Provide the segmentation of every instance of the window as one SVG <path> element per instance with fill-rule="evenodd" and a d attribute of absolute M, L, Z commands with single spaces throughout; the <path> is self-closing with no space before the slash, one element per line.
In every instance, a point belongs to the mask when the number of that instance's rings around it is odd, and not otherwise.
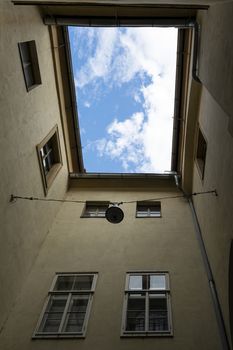
<path fill-rule="evenodd" d="M 107 201 L 103 202 L 86 202 L 86 205 L 83 213 L 81 217 L 86 218 L 105 218 L 105 213 L 109 206 L 109 202 L 105 202 Z"/>
<path fill-rule="evenodd" d="M 149 202 L 137 202 L 136 217 L 139 218 L 150 218 L 161 217 L 161 203 L 159 202 L 147 201 Z"/>
<path fill-rule="evenodd" d="M 36 46 L 35 41 L 26 41 L 28 42 L 23 42 L 18 44 L 20 53 L 21 60 L 23 71 L 27 91 L 29 91 L 34 88 L 38 85 L 41 84 L 41 79 L 38 60 Z"/>
<path fill-rule="evenodd" d="M 97 277 L 97 273 L 88 273 L 86 274 L 57 274 L 54 280 L 51 288 L 41 316 L 38 323 L 34 336 L 35 338 L 42 337 L 84 337 L 86 332 L 87 324 L 96 283 Z"/>
<path fill-rule="evenodd" d="M 61 153 L 58 132 L 58 128 L 59 127 L 55 126 L 43 141 L 37 146 L 37 150 L 42 176 L 45 194 L 47 193 L 48 189 L 51 185 L 55 178 L 62 165 Z"/>
<path fill-rule="evenodd" d="M 142 273 L 128 273 L 126 279 L 125 295 L 122 330 L 122 336 L 126 336 L 141 335 L 141 336 L 172 335 L 171 309 L 170 304 L 170 293 L 168 273 L 156 272 L 144 272 Z"/>
<path fill-rule="evenodd" d="M 196 159 L 199 171 L 200 174 L 202 179 L 204 178 L 205 165 L 206 157 L 207 144 L 203 135 L 200 129 L 199 128 L 198 135 L 198 139 L 196 155 Z"/>

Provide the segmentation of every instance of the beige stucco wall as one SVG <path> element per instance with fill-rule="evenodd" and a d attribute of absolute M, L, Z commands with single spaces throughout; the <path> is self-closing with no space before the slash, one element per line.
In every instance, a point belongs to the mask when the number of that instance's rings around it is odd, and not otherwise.
<path fill-rule="evenodd" d="M 67 172 L 57 96 L 55 84 L 49 36 L 47 27 L 43 25 L 38 9 L 34 7 L 16 7 L 9 0 L 0 3 L 0 74 L 1 78 L 0 89 L 0 114 L 1 118 L 0 137 L 1 178 L 0 189 L 1 206 L 0 211 L 0 278 L 1 282 L 0 293 L 0 326 L 4 323 L 10 309 L 25 282 L 26 277 L 31 268 L 59 206 L 53 204 L 19 201 L 13 204 L 9 204 L 10 194 L 18 195 L 44 197 L 41 175 L 36 151 L 36 147 L 55 125 L 58 124 L 63 160 L 63 166 L 49 192 L 48 196 L 54 196 L 63 197 L 66 190 L 67 180 Z M 37 48 L 42 84 L 28 93 L 26 89 L 19 54 L 18 43 L 28 40 L 35 40 Z"/>
<path fill-rule="evenodd" d="M 201 181 L 196 165 L 194 167 L 194 191 L 210 190 L 216 188 L 219 197 L 209 196 L 193 198 L 199 219 L 207 251 L 214 276 L 222 308 L 227 328 L 229 325 L 228 293 L 228 271 L 230 247 L 231 240 L 233 237 L 233 225 L 232 216 L 233 206 L 232 202 L 233 192 L 232 182 L 233 174 L 233 166 L 232 162 L 233 152 L 233 139 L 228 130 L 228 126 L 229 118 L 205 88 L 203 88 L 201 98 L 199 120 L 200 126 L 207 140 L 207 150 L 204 180 Z"/>
<path fill-rule="evenodd" d="M 232 61 L 233 53 L 233 41 L 232 39 L 233 23 L 232 19 L 233 15 L 233 3 L 231 0 L 228 4 L 223 2 L 219 4 L 210 7 L 208 11 L 200 11 L 198 17 L 198 21 L 200 25 L 200 37 L 199 60 L 199 75 L 202 82 L 225 112 L 230 116 L 228 124 L 229 130 L 233 136 L 233 101 L 232 97 L 233 83 L 233 65 Z"/>
<path fill-rule="evenodd" d="M 186 200 L 182 198 L 162 201 L 162 218 L 152 219 L 135 219 L 135 204 L 124 204 L 122 208 L 125 214 L 125 218 L 123 222 L 117 225 L 110 224 L 104 219 L 92 219 L 80 218 L 84 204 L 64 203 L 57 216 L 30 275 L 2 333 L 0 344 L 4 350 L 54 349 L 58 350 L 77 349 L 88 350 L 92 349 L 133 350 L 145 349 L 214 350 L 220 350 L 220 343 L 208 285 L 195 235 L 190 209 Z M 86 339 L 58 340 L 54 339 L 46 340 L 30 340 L 52 281 L 56 272 L 84 272 L 97 271 L 99 275 L 87 331 Z M 120 338 L 123 298 L 126 272 L 131 270 L 142 270 L 169 271 L 170 276 L 172 311 L 174 330 L 174 338 Z M 98 188 L 100 190 L 74 189 L 69 191 L 66 199 L 120 201 L 152 198 L 180 194 L 175 190 L 168 190 L 156 191 L 152 189 L 127 190 Z"/>
<path fill-rule="evenodd" d="M 55 124 L 59 126 L 63 159 L 63 167 L 49 192 L 49 196 L 62 198 L 66 190 L 67 172 L 54 77 L 50 44 L 47 28 L 43 24 L 38 10 L 34 7 L 14 6 L 8 0 L 0 3 L 0 73 L 1 77 L 0 92 L 0 113 L 1 117 L 0 140 L 1 173 L 0 194 L 1 201 L 0 216 L 0 276 L 1 280 L 0 297 L 1 302 L 0 323 L 3 327 L 0 336 L 0 348 L 13 350 L 41 348 L 76 349 L 77 345 L 81 349 L 149 349 L 199 349 L 216 350 L 220 348 L 218 334 L 207 282 L 195 236 L 188 204 L 182 199 L 162 202 L 163 219 L 145 220 L 134 219 L 135 208 L 132 204 L 124 205 L 125 221 L 119 225 L 112 225 L 103 220 L 79 219 L 82 208 L 81 204 L 64 204 L 60 207 L 53 203 L 21 202 L 9 203 L 10 194 L 44 196 L 38 161 L 35 146 L 45 137 Z M 203 24 L 211 18 L 211 28 L 222 28 L 220 35 L 210 34 L 207 25 L 203 30 L 203 38 L 201 42 L 200 77 L 218 103 L 213 98 L 204 86 L 201 93 L 200 124 L 207 139 L 208 145 L 205 179 L 202 183 L 194 165 L 194 191 L 216 189 L 220 197 L 206 196 L 194 198 L 194 200 L 225 318 L 228 327 L 228 264 L 232 225 L 232 138 L 229 133 L 231 123 L 219 104 L 231 115 L 230 92 L 232 83 L 230 76 L 232 66 L 230 61 L 231 43 L 231 33 L 228 21 L 223 21 L 217 26 L 213 19 L 218 12 L 215 6 L 207 12 L 202 12 Z M 53 277 L 56 271 L 100 271 L 86 339 L 82 340 L 30 340 Z M 170 271 L 173 319 L 174 325 L 174 338 L 154 339 L 120 339 L 120 330 L 124 283 L 126 270 L 166 270 Z M 42 85 L 27 94 L 17 44 L 17 42 L 36 39 L 42 81 Z M 112 192 L 80 190 L 74 189 L 68 193 L 68 198 L 85 199 L 107 199 L 116 200 L 148 198 L 162 195 L 150 189 L 145 192 Z M 220 49 L 215 56 L 215 49 L 219 44 L 229 47 L 224 56 Z M 223 10 L 227 20 L 231 11 Z M 169 194 L 164 190 L 163 195 Z"/>
<path fill-rule="evenodd" d="M 233 171 L 232 160 L 233 155 L 232 120 L 233 111 L 232 98 L 232 63 L 233 49 L 231 32 L 232 22 L 233 5 L 231 1 L 229 4 L 221 4 L 213 6 L 206 12 L 199 12 L 198 17 L 201 30 L 199 60 L 199 75 L 203 84 L 201 96 L 200 100 L 199 119 L 200 126 L 207 141 L 207 150 L 205 174 L 203 182 L 200 177 L 195 163 L 194 170 L 193 191 L 200 191 L 216 188 L 219 195 L 217 198 L 210 196 L 194 198 L 194 202 L 201 227 L 205 244 L 213 273 L 220 301 L 229 338 L 230 340 L 229 321 L 229 306 L 228 295 L 229 261 L 230 245 L 233 237 L 232 204 L 233 187 L 232 186 Z"/>

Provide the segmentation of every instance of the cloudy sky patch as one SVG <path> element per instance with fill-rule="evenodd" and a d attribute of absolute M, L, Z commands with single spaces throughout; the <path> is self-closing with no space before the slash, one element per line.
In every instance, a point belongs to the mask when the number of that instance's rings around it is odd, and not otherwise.
<path fill-rule="evenodd" d="M 170 169 L 174 104 L 176 62 L 177 32 L 176 28 L 80 28 L 70 27 L 69 31 L 78 108 L 82 116 L 80 123 L 86 132 L 81 135 L 82 144 L 91 146 L 83 148 L 84 163 L 87 171 L 102 172 L 150 172 L 161 173 Z"/>

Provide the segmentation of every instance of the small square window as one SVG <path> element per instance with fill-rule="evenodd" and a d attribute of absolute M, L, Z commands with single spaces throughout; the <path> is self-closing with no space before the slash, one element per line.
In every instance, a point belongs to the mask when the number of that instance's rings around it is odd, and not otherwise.
<path fill-rule="evenodd" d="M 35 41 L 26 41 L 28 42 L 23 42 L 18 44 L 20 53 L 21 60 L 23 71 L 27 91 L 29 91 L 37 86 L 41 84 L 41 79 L 37 53 Z"/>
<path fill-rule="evenodd" d="M 198 134 L 198 138 L 196 156 L 196 160 L 199 171 L 200 174 L 202 179 L 204 178 L 205 165 L 206 159 L 207 143 L 200 129 L 199 128 Z"/>
<path fill-rule="evenodd" d="M 123 313 L 122 336 L 157 336 L 155 335 L 164 336 L 168 336 L 172 335 L 171 307 L 170 302 L 170 290 L 169 286 L 168 273 L 154 272 L 146 272 L 144 273 L 128 273 L 126 278 L 125 297 Z"/>
<path fill-rule="evenodd" d="M 157 218 L 161 217 L 161 204 L 160 202 L 156 202 L 150 201 L 148 202 L 137 202 L 136 217 L 139 218 Z"/>
<path fill-rule="evenodd" d="M 34 334 L 33 338 L 49 338 L 84 337 L 85 335 L 89 315 L 93 296 L 97 279 L 97 273 L 92 273 L 88 274 L 57 274 L 51 288 L 45 305 Z"/>
<path fill-rule="evenodd" d="M 37 146 L 37 150 L 42 176 L 45 193 L 46 194 L 48 190 L 55 178 L 62 165 L 61 153 L 58 132 L 58 128 L 59 127 L 55 126 L 43 141 Z"/>
<path fill-rule="evenodd" d="M 109 202 L 105 202 L 101 201 L 99 202 L 86 202 L 86 205 L 83 213 L 81 217 L 86 218 L 105 218 L 105 213 L 109 206 Z"/>

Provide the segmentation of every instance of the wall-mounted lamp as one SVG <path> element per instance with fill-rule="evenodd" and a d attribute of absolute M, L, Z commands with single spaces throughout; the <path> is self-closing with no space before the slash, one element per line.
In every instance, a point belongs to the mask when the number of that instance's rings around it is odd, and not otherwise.
<path fill-rule="evenodd" d="M 111 205 L 106 211 L 105 216 L 107 220 L 111 223 L 115 224 L 119 223 L 123 220 L 124 216 L 124 212 L 119 208 L 119 204 L 122 204 L 120 203 L 110 203 Z"/>

